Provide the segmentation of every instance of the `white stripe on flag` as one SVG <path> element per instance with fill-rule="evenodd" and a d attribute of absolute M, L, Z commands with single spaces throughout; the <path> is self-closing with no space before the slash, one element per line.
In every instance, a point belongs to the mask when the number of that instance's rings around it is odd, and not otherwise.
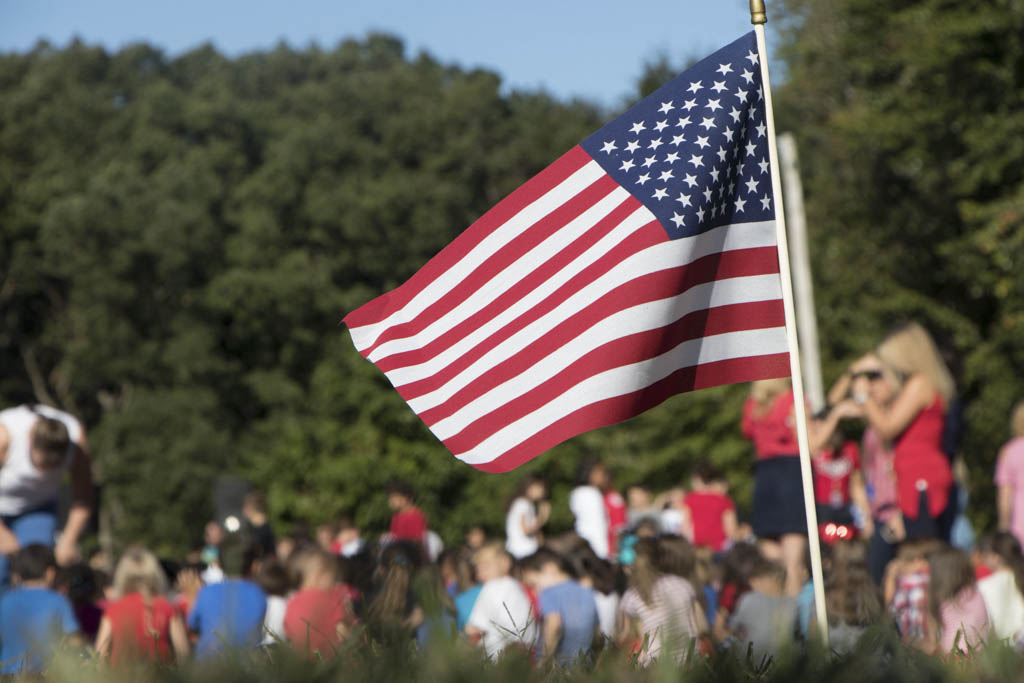
<path fill-rule="evenodd" d="M 380 322 L 349 329 L 357 350 L 362 350 L 372 345 L 385 330 L 392 326 L 412 321 L 430 305 L 445 295 L 506 244 L 562 205 L 566 203 L 605 174 L 598 162 L 590 161 L 537 200 L 525 207 L 514 216 L 481 240 L 467 255 L 454 265 L 441 277 L 437 278 L 421 290 L 404 306 Z"/>
<path fill-rule="evenodd" d="M 624 188 L 617 186 L 614 190 L 510 264 L 456 306 L 437 318 L 421 331 L 410 336 L 389 340 L 374 349 L 366 358 L 375 363 L 392 355 L 423 347 L 482 309 L 542 264 L 581 237 L 631 196 Z M 649 210 L 644 209 L 650 220 L 656 220 Z"/>
<path fill-rule="evenodd" d="M 683 368 L 736 358 L 783 353 L 788 352 L 785 327 L 726 333 L 688 341 L 652 359 L 612 369 L 589 377 L 533 412 L 505 426 L 470 450 L 454 454 L 461 460 L 472 465 L 484 464 L 492 461 L 542 430 L 579 409 L 603 400 L 642 390 Z"/>
<path fill-rule="evenodd" d="M 725 279 L 698 285 L 677 296 L 639 305 L 616 312 L 549 354 L 521 374 L 497 386 L 430 427 L 436 436 L 443 440 L 457 434 L 478 419 L 544 383 L 590 351 L 622 337 L 666 326 L 692 312 L 734 304 L 777 300 L 782 296 L 778 273 Z"/>
<path fill-rule="evenodd" d="M 721 226 L 703 234 L 664 242 L 635 253 L 567 298 L 555 308 L 501 342 L 435 391 L 407 401 L 417 414 L 442 403 L 489 369 L 515 355 L 520 349 L 533 342 L 567 319 L 585 308 L 597 299 L 620 286 L 639 277 L 663 270 L 680 267 L 708 255 L 739 249 L 774 246 L 776 238 L 774 221 Z M 395 387 L 435 374 L 471 348 L 459 344 L 459 353 L 454 356 L 443 354 L 418 365 L 395 369 L 386 374 Z"/>

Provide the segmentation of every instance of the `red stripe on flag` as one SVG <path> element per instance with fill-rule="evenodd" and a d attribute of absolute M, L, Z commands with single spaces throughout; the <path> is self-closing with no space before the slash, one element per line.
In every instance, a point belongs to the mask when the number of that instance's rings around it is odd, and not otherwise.
<path fill-rule="evenodd" d="M 775 247 L 732 251 L 706 256 L 686 266 L 652 273 L 626 283 L 593 302 L 511 357 L 481 375 L 442 404 L 421 413 L 420 417 L 429 425 L 455 412 L 465 404 L 504 382 L 522 373 L 552 351 L 561 347 L 595 324 L 612 314 L 633 306 L 679 295 L 696 286 L 722 279 L 778 273 L 778 262 Z M 398 388 L 401 394 L 407 400 L 437 389 L 484 354 L 474 349 L 440 372 L 427 379 Z M 701 327 L 693 331 L 700 337 Z"/>
<path fill-rule="evenodd" d="M 472 465 L 481 471 L 495 473 L 508 472 L 570 438 L 586 431 L 622 422 L 660 404 L 675 394 L 725 384 L 790 376 L 789 355 L 784 353 L 735 359 L 680 369 L 668 377 L 640 391 L 604 400 L 584 407 L 557 421 L 520 444 L 502 454 L 491 462 Z"/>
<path fill-rule="evenodd" d="M 524 208 L 538 199 L 593 160 L 578 144 L 514 191 L 472 224 L 401 286 L 380 296 L 348 314 L 343 321 L 350 329 L 378 322 L 410 302 L 422 289 L 463 258 L 486 237 Z"/>
<path fill-rule="evenodd" d="M 610 177 L 605 175 L 564 204 L 545 216 L 490 257 L 448 293 L 427 307 L 411 321 L 391 326 L 377 338 L 376 342 L 362 351 L 367 356 L 375 349 L 389 340 L 405 338 L 418 333 L 475 294 L 492 279 L 620 186 Z M 633 211 L 640 206 L 638 201 L 628 195 L 624 203 L 633 205 Z"/>
<path fill-rule="evenodd" d="M 466 452 L 504 426 L 508 425 L 542 407 L 552 400 L 588 378 L 611 369 L 645 361 L 670 351 L 683 342 L 723 333 L 785 326 L 785 319 L 781 299 L 764 302 L 739 304 L 698 311 L 682 318 L 668 326 L 619 338 L 589 352 L 563 370 L 528 392 L 508 402 L 470 425 L 460 433 L 446 440 L 445 445 L 454 453 Z"/>

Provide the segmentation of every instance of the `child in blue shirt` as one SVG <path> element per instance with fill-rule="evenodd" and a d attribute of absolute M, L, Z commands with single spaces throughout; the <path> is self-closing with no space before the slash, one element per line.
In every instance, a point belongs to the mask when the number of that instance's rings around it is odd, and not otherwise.
<path fill-rule="evenodd" d="M 600 638 L 599 621 L 594 593 L 574 580 L 571 567 L 565 558 L 551 550 L 543 547 L 521 563 L 523 581 L 538 593 L 541 621 L 541 627 L 537 652 L 538 658 L 543 661 L 555 660 L 559 664 L 565 666 L 570 665 L 587 656 L 592 652 L 594 642 Z"/>
<path fill-rule="evenodd" d="M 197 659 L 209 659 L 225 651 L 252 649 L 259 646 L 263 637 L 263 627 L 267 604 L 266 593 L 255 583 L 250 581 L 248 577 L 258 556 L 258 547 L 244 530 L 226 536 L 220 547 L 220 563 L 226 577 L 223 581 L 203 586 L 200 590 L 188 618 L 188 627 L 200 636 L 195 650 Z"/>
<path fill-rule="evenodd" d="M 53 550 L 40 544 L 32 544 L 20 549 L 12 560 L 11 569 L 17 586 L 4 595 L 0 602 L 0 658 L 2 674 L 41 674 L 52 658 L 55 647 L 65 638 L 72 638 L 80 631 L 70 603 L 65 597 L 51 589 L 56 573 L 56 565 Z"/>

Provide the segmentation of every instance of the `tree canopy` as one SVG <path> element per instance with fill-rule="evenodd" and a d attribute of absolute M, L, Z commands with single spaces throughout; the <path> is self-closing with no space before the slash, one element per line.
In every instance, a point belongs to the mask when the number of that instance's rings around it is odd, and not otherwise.
<path fill-rule="evenodd" d="M 409 56 L 397 38 L 375 35 L 327 50 L 278 48 L 229 60 L 208 45 L 173 59 L 146 44 L 111 52 L 79 43 L 0 57 L 0 401 L 40 400 L 82 415 L 89 427 L 105 504 L 118 537 L 176 551 L 191 546 L 209 514 L 211 483 L 220 474 L 240 474 L 265 490 L 275 519 L 320 522 L 348 513 L 370 529 L 381 529 L 388 516 L 381 488 L 392 476 L 405 476 L 420 488 L 424 508 L 450 540 L 473 522 L 500 529 L 504 499 L 520 475 L 483 475 L 454 460 L 405 405 L 380 373 L 357 354 L 339 321 L 347 311 L 402 282 L 483 212 L 611 117 L 594 105 L 532 92 L 506 92 L 497 74 L 439 63 L 427 54 Z M 1013 401 L 1021 396 L 1024 358 L 1024 143 L 1024 6 L 1014 0 L 868 2 L 864 0 L 785 0 L 775 5 L 786 77 L 777 94 L 779 129 L 795 131 L 800 141 L 826 378 L 877 342 L 891 323 L 914 317 L 932 328 L 957 357 L 969 431 L 964 445 L 979 522 L 989 522 L 991 469 Z M 699 458 L 710 458 L 727 472 L 739 500 L 749 498 L 751 453 L 736 429 L 745 387 L 728 387 L 677 397 L 629 423 L 579 436 L 526 466 L 549 476 L 557 500 L 564 500 L 582 456 L 601 455 L 622 483 L 678 484 Z M 637 90 L 649 89 L 666 66 L 659 62 L 638 78 Z M 568 525 L 566 506 L 556 506 L 555 526 Z"/>

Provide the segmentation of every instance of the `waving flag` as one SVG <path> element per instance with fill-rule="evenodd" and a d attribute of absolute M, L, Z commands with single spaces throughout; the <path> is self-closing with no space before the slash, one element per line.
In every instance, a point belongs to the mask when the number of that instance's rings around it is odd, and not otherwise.
<path fill-rule="evenodd" d="M 763 94 L 755 35 L 750 33 L 698 63 L 558 159 L 480 218 L 403 285 L 350 313 L 345 319 L 357 350 L 382 370 L 409 405 L 457 458 L 484 471 L 506 472 L 576 434 L 633 417 L 677 393 L 723 384 L 789 375 Z"/>

